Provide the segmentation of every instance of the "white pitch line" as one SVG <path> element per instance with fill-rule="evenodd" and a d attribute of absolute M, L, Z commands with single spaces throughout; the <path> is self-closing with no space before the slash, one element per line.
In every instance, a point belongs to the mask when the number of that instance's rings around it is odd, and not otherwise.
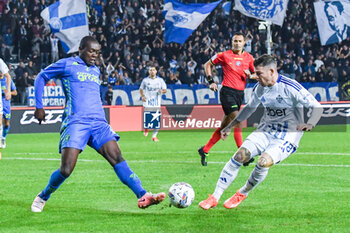
<path fill-rule="evenodd" d="M 123 154 L 185 154 L 198 153 L 195 151 L 187 151 L 169 152 L 156 151 L 152 152 L 150 151 L 142 152 L 135 152 L 125 151 L 127 152 L 123 152 Z M 293 154 L 296 155 L 335 155 L 350 156 L 350 153 L 324 152 L 297 152 Z M 59 153 L 55 153 L 49 152 L 50 153 L 38 152 L 17 152 L 13 154 L 16 155 L 55 155 L 59 156 L 60 155 Z M 212 153 L 225 154 L 232 154 L 235 152 L 231 151 L 216 151 Z"/>
<path fill-rule="evenodd" d="M 157 163 L 178 164 L 196 164 L 199 162 L 197 161 L 169 161 L 149 160 L 128 160 L 128 162 L 135 163 Z M 314 167 L 349 167 L 350 169 L 350 165 L 332 164 L 293 164 L 284 163 L 280 164 L 275 164 L 278 166 L 295 166 Z M 33 158 L 13 157 L 6 157 L 2 159 L 5 160 L 21 160 L 42 161 L 60 161 L 60 159 L 56 158 Z M 79 161 L 86 162 L 107 162 L 104 160 L 97 160 L 79 159 Z M 211 164 L 226 164 L 226 162 L 217 162 L 213 161 L 215 162 L 208 162 Z"/>

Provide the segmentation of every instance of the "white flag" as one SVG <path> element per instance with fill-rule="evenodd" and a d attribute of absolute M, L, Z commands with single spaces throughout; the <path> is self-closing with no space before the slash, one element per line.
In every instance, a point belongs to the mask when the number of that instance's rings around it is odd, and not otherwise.
<path fill-rule="evenodd" d="M 270 21 L 274 24 L 276 24 L 280 26 L 282 26 L 286 12 L 287 7 L 288 3 L 288 0 L 273 0 L 267 1 L 245 0 L 235 0 L 235 5 L 234 9 L 239 11 L 243 14 L 247 16 L 256 18 L 261 20 Z"/>
<path fill-rule="evenodd" d="M 41 16 L 49 25 L 52 31 L 60 40 L 64 50 L 68 53 L 70 53 L 78 51 L 80 40 L 84 37 L 89 35 L 88 20 L 86 10 L 86 4 L 85 0 L 61 0 L 52 4 L 46 8 L 41 12 Z"/>
<path fill-rule="evenodd" d="M 314 5 L 319 34 L 320 36 L 321 45 L 326 45 L 340 42 L 344 40 L 348 37 L 350 37 L 350 1 L 319 1 L 314 3 Z"/>

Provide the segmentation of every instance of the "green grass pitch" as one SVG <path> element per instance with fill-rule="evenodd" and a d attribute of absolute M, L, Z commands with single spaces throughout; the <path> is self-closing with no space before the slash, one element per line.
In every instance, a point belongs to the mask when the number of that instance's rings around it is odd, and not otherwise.
<path fill-rule="evenodd" d="M 208 167 L 202 167 L 197 152 L 198 147 L 202 145 L 210 138 L 212 131 L 164 131 L 159 133 L 160 143 L 151 142 L 151 135 L 145 138 L 141 132 L 121 132 L 120 146 L 130 166 L 140 178 L 145 188 L 153 192 L 167 191 L 174 182 L 186 181 L 193 186 L 196 196 L 193 204 L 186 209 L 170 208 L 168 199 L 159 205 L 144 210 L 137 208 L 137 200 L 133 193 L 119 181 L 113 170 L 106 161 L 93 150 L 87 147 L 81 155 L 73 173 L 47 203 L 43 213 L 32 213 L 29 208 L 34 198 L 46 185 L 51 174 L 60 164 L 60 157 L 57 152 L 59 133 L 47 134 L 9 134 L 7 141 L 7 148 L 2 150 L 2 158 L 0 162 L 0 232 L 217 232 L 350 232 L 350 137 L 349 126 L 345 132 L 315 132 L 305 133 L 297 152 L 281 163 L 271 168 L 265 181 L 258 186 L 240 206 L 232 210 L 225 209 L 222 203 L 244 184 L 254 166 L 242 167 L 236 179 L 225 193 L 216 208 L 206 211 L 199 208 L 197 203 L 207 198 L 208 193 L 212 193 L 222 168 L 236 149 L 232 134 L 226 142 L 221 141 L 214 146 L 210 154 Z M 249 132 L 245 131 L 242 136 L 247 137 Z"/>

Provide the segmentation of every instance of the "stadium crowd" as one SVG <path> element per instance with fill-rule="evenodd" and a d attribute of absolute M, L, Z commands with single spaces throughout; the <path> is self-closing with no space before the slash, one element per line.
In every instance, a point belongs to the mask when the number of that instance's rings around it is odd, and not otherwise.
<path fill-rule="evenodd" d="M 162 13 L 163 1 L 157 1 L 135 0 L 131 1 L 119 0 L 87 0 L 90 34 L 96 38 L 102 46 L 102 51 L 98 64 L 101 69 L 101 84 L 106 86 L 140 84 L 143 78 L 147 76 L 147 67 L 150 62 L 158 66 L 158 75 L 164 78 L 167 84 L 206 84 L 205 75 L 203 65 L 211 56 L 218 52 L 230 49 L 232 35 L 236 32 L 241 32 L 247 37 L 245 50 L 256 57 L 267 52 L 266 39 L 266 30 L 259 30 L 259 20 L 247 17 L 239 12 L 232 10 L 228 16 L 219 5 L 199 27 L 195 30 L 183 46 L 176 43 L 165 43 L 163 36 L 164 28 L 164 19 Z M 283 27 L 272 25 L 272 37 L 273 41 L 272 52 L 279 62 L 278 67 L 280 72 L 301 82 L 341 82 L 350 80 L 350 69 L 349 65 L 350 49 L 350 37 L 340 43 L 321 47 L 313 5 L 309 1 L 290 0 Z M 37 73 L 46 66 L 62 57 L 66 57 L 58 39 L 52 34 L 39 15 L 42 10 L 55 1 L 49 0 L 0 0 L 0 40 L 1 46 L 0 55 L 9 65 L 11 75 L 17 86 L 18 96 L 14 101 L 15 104 L 25 104 L 26 98 L 26 87 L 33 85 Z M 218 67 L 214 80 L 219 84 L 222 79 L 222 69 Z M 61 85 L 52 81 L 47 85 Z"/>

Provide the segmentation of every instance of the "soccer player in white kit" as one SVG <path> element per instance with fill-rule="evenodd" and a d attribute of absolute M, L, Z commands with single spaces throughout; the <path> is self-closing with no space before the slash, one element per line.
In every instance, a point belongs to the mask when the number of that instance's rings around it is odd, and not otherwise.
<path fill-rule="evenodd" d="M 149 76 L 143 79 L 141 83 L 140 88 L 139 90 L 142 98 L 144 109 L 145 110 L 159 110 L 160 113 L 161 102 L 161 98 L 162 94 L 166 93 L 167 89 L 166 85 L 163 79 L 158 76 L 157 75 L 157 71 L 155 66 L 151 65 L 149 68 L 148 73 L 149 71 Z M 157 136 L 159 130 L 157 129 L 153 129 L 152 139 L 154 142 L 158 142 L 159 140 Z M 148 134 L 148 129 L 144 129 L 144 135 L 147 136 Z"/>
<path fill-rule="evenodd" d="M 11 98 L 11 89 L 10 91 L 11 85 L 11 77 L 9 73 L 9 69 L 5 62 L 0 58 L 0 79 L 6 78 L 7 89 L 5 90 L 4 91 L 6 100 L 10 100 Z M 0 148 L 3 148 L 3 143 L 2 145 L 3 137 L 3 131 L 2 120 L 0 120 Z M 0 119 L 2 119 L 3 109 L 2 98 L 0 98 Z M 0 85 L 0 91 L 1 89 L 1 83 Z"/>
<path fill-rule="evenodd" d="M 237 207 L 248 195 L 254 188 L 266 178 L 269 168 L 273 165 L 282 161 L 296 151 L 304 131 L 309 131 L 316 125 L 320 118 L 322 113 L 322 109 L 320 103 L 304 88 L 296 81 L 278 74 L 277 69 L 277 64 L 274 58 L 269 55 L 263 55 L 254 61 L 257 83 L 253 89 L 252 97 L 247 104 L 230 124 L 221 131 L 221 137 L 225 140 L 231 131 L 232 127 L 245 120 L 253 113 L 261 103 L 264 108 L 264 113 L 256 130 L 247 137 L 243 144 L 226 164 L 221 173 L 213 195 L 209 194 L 209 198 L 199 203 L 200 207 L 206 210 L 216 206 L 223 193 L 235 179 L 242 164 L 248 161 L 257 155 L 261 155 L 255 167 L 245 185 L 238 190 L 233 196 L 224 202 L 224 207 L 229 209 Z M 303 114 L 303 107 L 312 109 L 311 115 L 307 123 L 304 123 Z"/>

